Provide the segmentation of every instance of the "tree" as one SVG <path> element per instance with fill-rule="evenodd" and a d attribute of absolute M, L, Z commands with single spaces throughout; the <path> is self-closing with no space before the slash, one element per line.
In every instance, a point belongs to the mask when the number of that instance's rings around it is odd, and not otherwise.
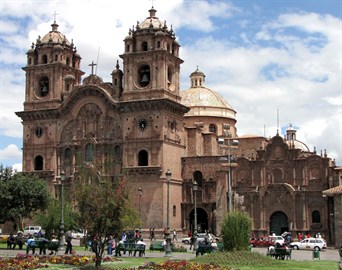
<path fill-rule="evenodd" d="M 103 255 L 109 239 L 121 233 L 125 225 L 125 221 L 129 221 L 128 216 L 135 217 L 137 216 L 134 209 L 130 206 L 130 202 L 126 182 L 126 176 L 116 177 L 106 175 L 102 175 L 95 167 L 85 166 L 79 170 L 79 174 L 75 177 L 73 193 L 75 197 L 80 215 L 80 223 L 82 227 L 87 230 L 88 236 L 93 240 L 93 249 L 95 253 L 95 267 L 100 267 Z"/>
<path fill-rule="evenodd" d="M 37 175 L 20 173 L 16 172 L 10 167 L 5 167 L 0 165 L 0 216 L 3 221 L 12 221 L 14 224 L 14 229 L 16 229 L 22 225 L 22 221 L 26 218 L 30 218 L 37 212 L 46 208 L 51 198 L 51 195 L 48 190 L 45 182 L 37 177 Z"/>
<path fill-rule="evenodd" d="M 222 226 L 222 230 L 224 249 L 228 251 L 239 250 L 247 250 L 249 245 L 249 241 L 251 228 L 251 219 L 246 213 L 239 211 L 235 211 L 231 213 L 227 213 L 223 221 Z"/>
<path fill-rule="evenodd" d="M 46 237 L 49 238 L 52 234 L 56 234 L 60 231 L 61 217 L 61 201 L 54 199 L 50 201 L 46 210 L 39 213 L 33 219 L 44 228 Z M 66 231 L 79 229 L 80 227 L 78 223 L 79 213 L 75 211 L 69 203 L 65 201 L 64 204 L 64 227 Z"/>

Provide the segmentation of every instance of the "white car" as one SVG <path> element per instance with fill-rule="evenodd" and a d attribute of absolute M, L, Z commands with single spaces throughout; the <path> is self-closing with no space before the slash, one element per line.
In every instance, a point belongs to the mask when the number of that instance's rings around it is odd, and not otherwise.
<path fill-rule="evenodd" d="M 276 244 L 280 244 L 281 246 L 285 243 L 285 239 L 281 236 L 276 236 L 272 235 L 274 236 L 270 236 L 272 243 Z"/>
<path fill-rule="evenodd" d="M 212 243 L 218 241 L 219 239 L 215 236 L 214 235 L 209 233 L 210 234 L 202 233 L 198 233 L 197 236 L 197 242 L 200 243 L 198 242 L 203 242 L 205 239 L 205 237 L 208 237 L 210 242 Z M 190 244 L 191 240 L 191 237 L 187 237 L 182 239 L 182 243 L 186 244 Z"/>
<path fill-rule="evenodd" d="M 24 236 L 32 235 L 31 236 L 38 234 L 40 230 L 44 235 L 44 230 L 43 232 L 41 226 L 27 226 L 29 227 L 25 227 L 23 233 Z"/>
<path fill-rule="evenodd" d="M 291 247 L 295 249 L 304 249 L 317 250 L 321 250 L 326 248 L 326 242 L 321 238 L 308 238 L 298 242 L 294 242 L 290 243 L 290 247 Z"/>
<path fill-rule="evenodd" d="M 75 230 L 77 231 L 72 231 L 71 234 L 72 238 L 76 239 L 83 238 L 86 236 L 86 231 L 84 230 Z"/>

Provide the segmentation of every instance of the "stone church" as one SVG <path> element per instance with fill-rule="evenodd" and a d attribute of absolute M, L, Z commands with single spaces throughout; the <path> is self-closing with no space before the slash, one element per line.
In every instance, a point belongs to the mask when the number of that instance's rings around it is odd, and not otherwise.
<path fill-rule="evenodd" d="M 136 207 L 141 203 L 142 227 L 144 231 L 152 227 L 161 230 L 166 227 L 167 213 L 167 190 L 166 173 L 169 169 L 172 174 L 170 184 L 170 228 L 185 232 L 194 229 L 194 195 L 193 184 L 196 180 L 197 225 L 200 231 L 209 230 L 219 235 L 223 218 L 226 212 L 235 209 L 246 211 L 253 219 L 253 235 L 265 235 L 290 231 L 295 235 L 299 232 L 321 233 L 334 242 L 331 212 L 333 208 L 332 197 L 322 197 L 322 191 L 332 187 L 335 165 L 325 152 L 318 154 L 296 139 L 296 130 L 290 126 L 283 137 L 278 134 L 271 138 L 255 135 L 238 136 L 236 112 L 231 105 L 218 94 L 205 85 L 205 74 L 197 68 L 190 76 L 190 89 L 180 90 L 180 68 L 183 61 L 179 56 L 180 45 L 177 41 L 173 29 L 156 16 L 156 11 L 152 6 L 146 19 L 136 24 L 124 39 L 121 70 L 118 62 L 113 64 L 111 82 L 105 82 L 92 71 L 88 77 L 82 79 L 84 72 L 80 69 L 81 57 L 76 48 L 59 30 L 55 20 L 50 32 L 38 38 L 27 52 L 27 64 L 23 69 L 26 75 L 26 86 L 24 110 L 16 113 L 23 121 L 23 172 L 34 172 L 46 180 L 53 193 L 57 177 L 64 171 L 66 176 L 65 184 L 72 182 L 78 167 L 85 163 L 115 164 L 109 168 L 102 166 L 102 174 L 118 176 L 127 173 L 131 189 L 131 196 Z"/>

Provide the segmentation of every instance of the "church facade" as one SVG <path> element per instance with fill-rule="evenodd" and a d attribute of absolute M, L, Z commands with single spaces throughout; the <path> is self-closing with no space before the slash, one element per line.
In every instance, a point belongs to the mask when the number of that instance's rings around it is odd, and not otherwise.
<path fill-rule="evenodd" d="M 112 164 L 112 166 L 102 166 L 99 173 L 116 176 L 127 173 L 131 191 L 131 197 L 137 207 L 140 200 L 143 229 L 154 228 L 161 230 L 166 227 L 167 213 L 167 190 L 166 173 L 169 169 L 172 174 L 170 184 L 170 228 L 186 232 L 194 229 L 194 194 L 193 185 L 196 180 L 198 188 L 196 192 L 198 230 L 209 230 L 219 235 L 223 218 L 226 213 L 235 209 L 246 211 L 253 218 L 253 235 L 267 235 L 273 232 L 279 234 L 285 231 L 319 233 L 324 234 L 329 240 L 335 241 L 330 225 L 333 200 L 322 197 L 322 191 L 332 187 L 335 165 L 326 153 L 320 155 L 308 149 L 305 144 L 296 140 L 296 131 L 290 126 L 284 138 L 277 134 L 271 139 L 260 136 L 238 136 L 236 113 L 232 106 L 216 92 L 205 86 L 205 74 L 197 68 L 190 76 L 190 89 L 180 91 L 180 67 L 183 61 L 179 56 L 180 46 L 177 41 L 173 29 L 156 16 L 156 10 L 152 7 L 147 18 L 130 30 L 124 41 L 121 57 L 123 65 L 122 71 L 118 63 L 113 63 L 112 82 L 105 82 L 93 72 L 82 80 L 84 73 L 80 68 L 81 58 L 74 45 L 58 29 L 57 23 L 53 22 L 51 31 L 37 40 L 27 52 L 27 64 L 23 69 L 26 74 L 26 91 L 23 112 L 16 112 L 23 122 L 23 172 L 35 172 L 45 179 L 54 193 L 56 178 L 64 171 L 66 176 L 66 183 L 72 182 L 78 167 L 84 164 Z"/>

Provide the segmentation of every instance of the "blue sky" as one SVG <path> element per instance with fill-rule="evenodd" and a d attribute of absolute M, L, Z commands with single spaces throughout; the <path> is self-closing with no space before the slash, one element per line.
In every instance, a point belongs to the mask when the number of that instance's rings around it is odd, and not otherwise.
<path fill-rule="evenodd" d="M 237 112 L 237 127 L 239 136 L 251 134 L 274 136 L 277 129 L 277 110 L 279 110 L 279 118 L 280 130 L 285 131 L 290 122 L 297 130 L 297 139 L 303 141 L 312 150 L 316 147 L 318 153 L 326 149 L 328 155 L 336 160 L 337 165 L 342 165 L 342 141 L 341 137 L 342 105 L 342 0 L 263 0 L 206 1 L 198 0 L 154 0 L 154 4 L 159 18 L 167 21 L 168 27 L 172 25 L 181 46 L 180 55 L 184 62 L 181 68 L 181 90 L 190 88 L 189 76 L 197 67 L 206 74 L 206 86 L 220 93 L 232 106 Z M 130 27 L 145 19 L 152 4 L 151 0 L 106 1 L 102 0 L 66 1 L 26 1 L 0 0 L 0 163 L 17 168 L 21 168 L 22 126 L 15 112 L 23 110 L 25 87 L 25 72 L 20 68 L 26 65 L 26 52 L 39 35 L 43 36 L 50 31 L 55 11 L 59 29 L 69 41 L 73 40 L 82 59 L 81 69 L 89 76 L 90 70 L 88 64 L 98 59 L 97 74 L 106 81 L 110 81 L 110 74 L 124 49 L 123 39 L 127 36 Z"/>

